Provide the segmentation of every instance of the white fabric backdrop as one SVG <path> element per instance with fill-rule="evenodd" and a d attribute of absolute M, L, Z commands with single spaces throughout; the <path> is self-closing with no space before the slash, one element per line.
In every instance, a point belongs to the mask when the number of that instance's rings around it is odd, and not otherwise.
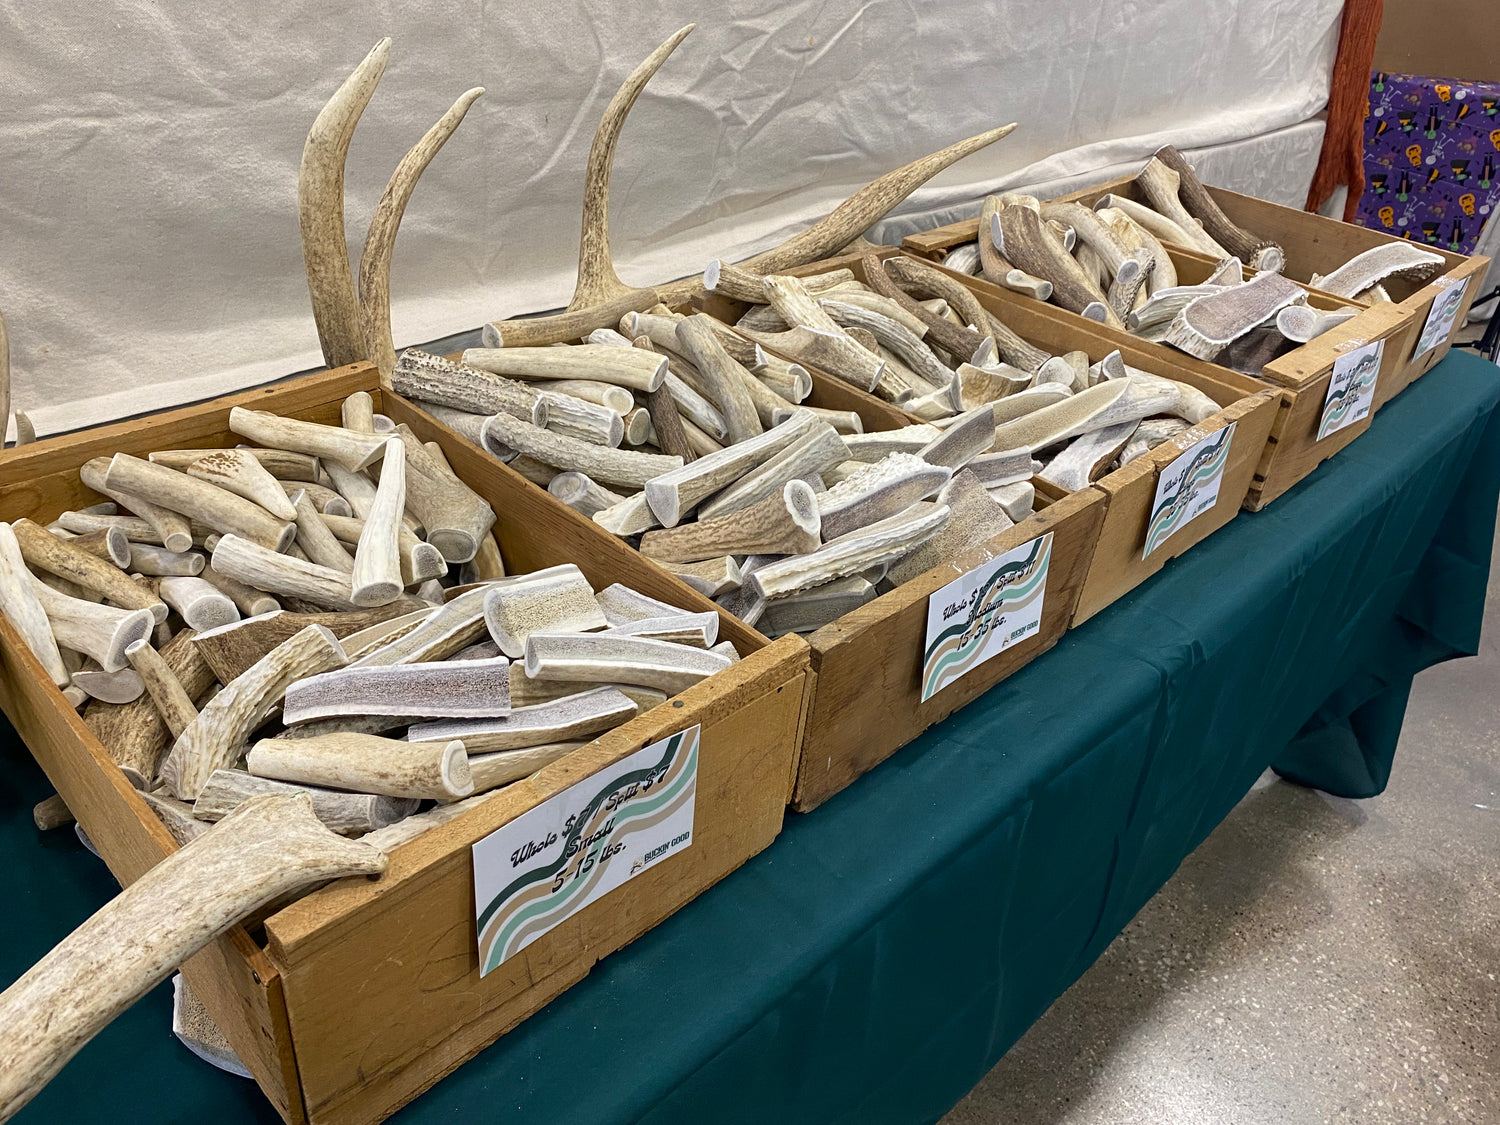
<path fill-rule="evenodd" d="M 994 0 L 920 4 L 895 0 L 773 0 L 710 6 L 674 2 L 506 4 L 437 0 L 420 5 L 332 0 L 232 5 L 0 0 L 0 304 L 11 326 L 16 402 L 47 433 L 225 392 L 319 363 L 297 236 L 295 180 L 305 131 L 329 93 L 382 34 L 395 37 L 390 66 L 353 142 L 348 177 L 350 244 L 356 256 L 370 212 L 398 158 L 466 87 L 489 89 L 422 180 L 405 218 L 392 277 L 397 346 L 567 302 L 576 247 L 582 170 L 599 112 L 624 75 L 670 31 L 696 17 L 700 23 L 637 103 L 617 154 L 612 222 L 619 272 L 637 284 L 697 271 L 709 257 L 748 255 L 808 223 L 876 174 L 999 122 L 1020 121 L 1012 137 L 956 166 L 906 205 L 905 214 L 955 218 L 994 187 L 1068 180 L 1133 163 L 1165 140 L 1208 153 L 1215 180 L 1297 202 L 1312 173 L 1341 0 Z"/>

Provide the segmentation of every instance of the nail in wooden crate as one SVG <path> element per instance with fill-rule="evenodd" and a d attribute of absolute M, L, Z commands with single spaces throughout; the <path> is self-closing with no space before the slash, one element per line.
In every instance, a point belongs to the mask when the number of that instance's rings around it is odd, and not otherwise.
<path fill-rule="evenodd" d="M 791 784 L 809 674 L 807 645 L 797 636 L 770 642 L 725 613 L 719 631 L 744 655 L 742 661 L 498 793 L 493 799 L 393 850 L 383 877 L 346 879 L 314 892 L 252 927 L 236 927 L 189 961 L 182 971 L 278 1112 L 290 1122 L 366 1125 L 389 1115 L 586 975 L 597 960 L 629 943 L 771 843 L 780 830 Z M 60 511 L 99 501 L 78 480 L 78 467 L 94 456 L 161 449 L 234 445 L 227 414 L 237 405 L 335 424 L 345 396 L 366 389 L 384 413 L 441 445 L 454 470 L 494 506 L 504 562 L 513 574 L 574 561 L 598 589 L 616 581 L 695 611 L 714 609 L 711 603 L 401 399 L 380 389 L 373 367 L 358 364 L 139 420 L 0 452 L 0 519 L 52 520 Z M 471 845 L 560 791 L 636 751 L 696 724 L 702 725 L 692 844 L 593 902 L 481 979 L 477 960 Z M 135 880 L 176 848 L 174 842 L 5 620 L 0 617 L 0 705 L 123 886 Z"/>
<path fill-rule="evenodd" d="M 809 635 L 813 680 L 792 802 L 798 812 L 814 809 L 922 733 L 1052 647 L 1071 621 L 1106 513 L 1104 494 L 1090 490 L 1070 495 L 1037 495 L 1038 510 L 1029 518 L 947 563 L 933 568 Z M 939 590 L 1002 554 L 1049 535 L 1053 535 L 1040 626 L 1036 633 L 976 666 L 923 702 L 922 681 L 929 600 Z M 901 428 L 918 421 L 896 408 L 820 371 L 810 370 L 814 390 L 805 404 L 859 413 L 866 432 Z M 746 305 L 711 295 L 700 303 L 704 311 L 732 325 Z M 839 259 L 786 272 L 805 274 L 857 263 L 857 259 Z"/>
<path fill-rule="evenodd" d="M 1262 383 L 1282 388 L 1282 402 L 1243 506 L 1255 512 L 1270 503 L 1363 433 L 1381 404 L 1392 396 L 1389 388 L 1400 384 L 1401 356 L 1407 334 L 1412 331 L 1412 315 L 1398 302 L 1367 307 L 1355 317 L 1268 363 L 1257 377 Z M 1368 416 L 1318 438 L 1335 362 L 1349 351 L 1379 341 L 1384 342 L 1373 404 Z M 1139 366 L 1138 358 L 1154 357 L 1180 369 L 1230 383 L 1247 377 L 1233 370 L 1086 318 L 1056 306 L 1015 295 L 1018 300 L 1030 301 L 1037 311 L 1086 327 L 1112 342 L 1132 365 Z M 906 237 L 902 249 L 916 257 L 940 262 L 949 248 L 977 238 L 977 218 Z M 1204 255 L 1168 247 L 1182 285 L 1204 281 L 1215 264 Z M 1353 302 L 1309 289 L 1308 304 L 1324 310 L 1355 306 Z"/>
<path fill-rule="evenodd" d="M 1392 277 L 1383 285 L 1410 320 L 1386 345 L 1394 364 L 1389 374 L 1382 374 L 1376 409 L 1444 359 L 1484 281 L 1489 259 L 1483 256 L 1464 256 L 1431 244 L 1413 243 L 1443 258 L 1441 273 L 1425 284 Z M 1328 275 L 1355 256 L 1388 243 L 1411 240 L 1205 184 L 1210 195 L 1231 220 L 1251 232 L 1279 243 L 1286 252 L 1285 276 L 1316 289 L 1312 282 L 1313 274 Z M 1134 178 L 1126 177 L 1061 197 L 1091 205 L 1104 194 L 1116 194 L 1146 202 Z M 1434 327 L 1446 319 L 1446 329 L 1428 339 L 1428 347 L 1417 351 L 1435 309 Z"/>
<path fill-rule="evenodd" d="M 1165 565 L 1235 517 L 1250 486 L 1279 405 L 1280 393 L 1237 373 L 1226 372 L 1224 378 L 1181 369 L 1167 357 L 1125 354 L 1121 357 L 1140 370 L 1193 385 L 1220 404 L 1221 410 L 1145 455 L 1097 480 L 1091 487 L 1106 497 L 1103 519 L 1071 624 L 1081 623 L 1160 570 Z M 1147 555 L 1144 550 L 1151 524 L 1160 474 L 1191 447 L 1230 426 L 1235 427 L 1215 504 L 1168 535 Z M 1095 322 L 1051 316 L 1041 303 L 1017 295 L 979 279 L 953 274 L 974 292 L 981 305 L 1031 343 L 1056 355 L 1082 349 L 1095 362 L 1117 347 L 1116 342 L 1093 331 Z M 875 409 L 898 412 L 907 425 L 920 420 L 825 373 L 818 372 L 817 379 L 838 384 L 842 395 L 859 397 Z M 792 272 L 813 273 L 839 267 L 849 268 L 863 281 L 864 271 L 860 256 L 849 256 Z M 1037 478 L 1037 491 L 1055 501 L 1068 495 L 1063 489 Z M 746 306 L 716 298 L 713 303 L 727 317 L 737 318 Z M 877 251 L 882 259 L 900 253 L 894 250 Z"/>

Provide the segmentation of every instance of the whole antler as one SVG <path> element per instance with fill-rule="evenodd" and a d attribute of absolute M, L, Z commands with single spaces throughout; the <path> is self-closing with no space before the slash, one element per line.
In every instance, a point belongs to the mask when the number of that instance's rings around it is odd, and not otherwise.
<path fill-rule="evenodd" d="M 610 175 L 617 143 L 626 118 L 642 90 L 695 25 L 690 23 L 665 40 L 628 76 L 605 109 L 593 141 L 586 170 L 581 234 L 575 292 L 566 312 L 557 315 L 498 322 L 485 328 L 486 347 L 538 346 L 578 339 L 594 329 L 613 326 L 627 313 L 645 310 L 659 301 L 654 290 L 632 288 L 620 280 L 613 266 L 608 223 Z"/>
<path fill-rule="evenodd" d="M 299 205 L 304 256 L 311 300 L 325 362 L 331 367 L 371 359 L 387 381 L 396 362 L 390 326 L 390 266 L 400 222 L 418 179 L 461 122 L 484 88 L 469 89 L 404 157 L 393 174 L 371 220 L 361 256 L 358 296 L 349 266 L 344 224 L 344 172 L 349 144 L 362 113 L 383 74 L 392 40 L 382 39 L 334 94 L 315 120 L 306 140 L 299 178 Z"/>
<path fill-rule="evenodd" d="M 581 339 L 593 330 L 615 326 L 624 315 L 646 309 L 659 302 L 673 306 L 703 291 L 698 275 L 647 289 L 633 288 L 619 279 L 613 266 L 608 227 L 609 178 L 615 149 L 625 119 L 637 96 L 694 25 L 688 25 L 663 42 L 626 80 L 608 106 L 595 135 L 586 174 L 582 233 L 576 289 L 566 312 L 549 316 L 498 321 L 484 327 L 486 347 L 540 346 Z M 932 177 L 960 159 L 1008 135 L 1017 125 L 1011 123 L 959 142 L 884 175 L 858 191 L 813 226 L 740 264 L 759 275 L 774 273 L 829 256 L 850 243 Z"/>
<path fill-rule="evenodd" d="M 313 311 L 325 361 L 330 368 L 356 362 L 366 357 L 353 278 L 350 270 L 344 222 L 344 180 L 347 152 L 354 130 L 384 71 L 392 40 L 384 37 L 334 93 L 315 120 L 307 136 L 299 174 L 299 209 L 304 259 Z"/>

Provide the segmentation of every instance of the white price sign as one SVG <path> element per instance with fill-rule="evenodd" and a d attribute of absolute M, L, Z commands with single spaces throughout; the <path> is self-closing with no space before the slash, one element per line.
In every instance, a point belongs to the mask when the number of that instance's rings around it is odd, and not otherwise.
<path fill-rule="evenodd" d="M 1435 297 L 1414 353 L 1413 360 L 1419 359 L 1449 340 L 1467 289 L 1467 283 L 1460 283 L 1455 279 L 1439 278 L 1437 284 L 1447 285 Z"/>
<path fill-rule="evenodd" d="M 700 728 L 696 726 L 646 747 L 568 788 L 472 845 L 480 975 L 488 973 L 577 912 L 649 867 L 692 844 Z"/>
<path fill-rule="evenodd" d="M 1356 348 L 1339 357 L 1334 364 L 1317 436 L 1319 440 L 1367 417 L 1371 411 L 1383 353 L 1384 340 Z"/>
<path fill-rule="evenodd" d="M 1042 613 L 1053 537 L 1051 532 L 1002 554 L 939 589 L 930 596 L 922 670 L 921 701 L 927 700 L 971 669 L 1038 632 Z"/>
<path fill-rule="evenodd" d="M 1237 422 L 1232 424 L 1196 442 L 1161 470 L 1149 521 L 1142 558 L 1146 558 L 1175 532 L 1216 505 Z"/>

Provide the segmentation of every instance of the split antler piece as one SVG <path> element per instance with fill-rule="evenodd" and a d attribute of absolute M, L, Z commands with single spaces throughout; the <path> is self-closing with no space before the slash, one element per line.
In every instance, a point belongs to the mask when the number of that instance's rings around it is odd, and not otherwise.
<path fill-rule="evenodd" d="M 501 321 L 485 327 L 485 345 L 492 347 L 536 346 L 579 339 L 598 328 L 612 327 L 627 313 L 647 309 L 658 302 L 654 290 L 629 287 L 616 274 L 612 260 L 608 222 L 610 176 L 617 142 L 627 116 L 642 90 L 695 25 L 689 24 L 671 35 L 630 74 L 606 107 L 592 144 L 585 177 L 582 225 L 575 292 L 566 312 L 552 316 Z"/>
<path fill-rule="evenodd" d="M 76 929 L 0 997 L 0 1120 L 7 1120 L 35 1095 L 96 1033 L 199 950 L 265 904 L 297 889 L 343 876 L 380 874 L 387 861 L 380 849 L 336 836 L 317 820 L 308 797 L 253 797 L 203 836 L 162 861 Z"/>

